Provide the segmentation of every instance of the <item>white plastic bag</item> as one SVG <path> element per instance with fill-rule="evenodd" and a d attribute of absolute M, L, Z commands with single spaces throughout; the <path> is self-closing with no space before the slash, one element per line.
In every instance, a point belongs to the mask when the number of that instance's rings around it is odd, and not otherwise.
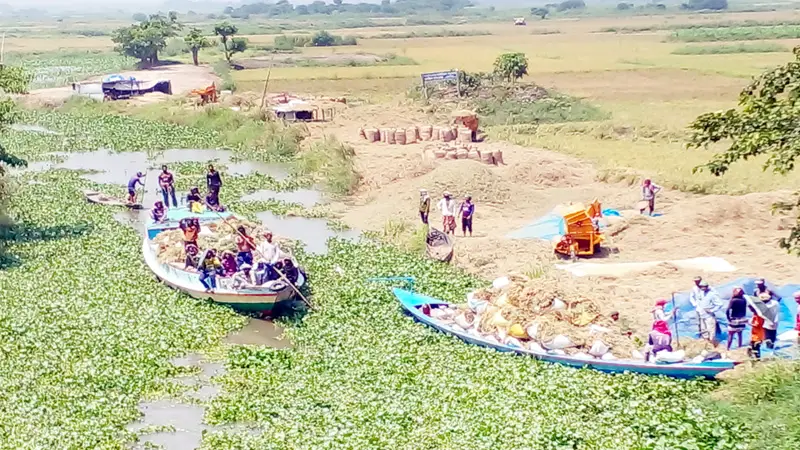
<path fill-rule="evenodd" d="M 794 341 L 798 340 L 798 331 L 796 330 L 789 330 L 777 336 L 777 340 L 780 341 Z"/>
<path fill-rule="evenodd" d="M 580 352 L 573 355 L 573 357 L 577 359 L 593 359 L 595 358 L 591 355 L 583 352 Z"/>
<path fill-rule="evenodd" d="M 550 350 L 546 353 L 553 355 L 560 356 L 565 356 L 566 354 L 566 352 L 564 350 L 560 349 L 556 349 L 552 350 Z"/>
<path fill-rule="evenodd" d="M 598 358 L 604 355 L 610 351 L 610 347 L 600 340 L 596 340 L 592 345 L 588 353 L 593 356 Z"/>
<path fill-rule="evenodd" d="M 618 358 L 610 352 L 606 352 L 606 353 L 602 355 L 601 359 L 605 361 L 610 361 L 617 360 Z"/>
<path fill-rule="evenodd" d="M 534 323 L 526 328 L 526 330 L 525 330 L 527 334 L 530 339 L 535 339 L 538 332 L 538 323 Z"/>
<path fill-rule="evenodd" d="M 554 311 L 557 311 L 566 309 L 566 303 L 559 299 L 554 299 L 551 309 Z"/>
<path fill-rule="evenodd" d="M 506 338 L 505 343 L 507 345 L 511 347 L 522 348 L 523 348 L 523 346 L 521 342 L 517 339 L 510 336 Z"/>
<path fill-rule="evenodd" d="M 682 350 L 671 352 L 665 350 L 657 353 L 656 352 L 655 361 L 661 363 L 677 363 L 683 361 L 685 358 L 685 352 Z"/>
<path fill-rule="evenodd" d="M 508 277 L 502 277 L 495 279 L 492 284 L 493 288 L 496 289 L 500 290 L 506 288 L 510 283 L 510 281 Z"/>
<path fill-rule="evenodd" d="M 562 335 L 557 335 L 548 346 L 551 349 L 561 349 L 569 347 L 573 345 L 572 341 L 566 336 Z"/>
<path fill-rule="evenodd" d="M 637 360 L 643 360 L 645 359 L 645 355 L 639 351 L 635 349 L 631 351 L 632 355 L 632 359 Z"/>
<path fill-rule="evenodd" d="M 590 334 L 598 334 L 609 333 L 611 330 L 607 328 L 598 325 L 592 324 L 591 324 L 589 328 L 590 328 Z"/>
<path fill-rule="evenodd" d="M 538 342 L 532 341 L 528 344 L 529 351 L 530 350 L 536 353 L 546 353 L 546 351 Z"/>

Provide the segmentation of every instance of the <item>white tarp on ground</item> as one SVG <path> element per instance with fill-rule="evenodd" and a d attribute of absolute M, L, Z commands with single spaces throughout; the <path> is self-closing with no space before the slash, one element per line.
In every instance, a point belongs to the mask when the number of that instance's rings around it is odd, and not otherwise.
<path fill-rule="evenodd" d="M 641 272 L 656 267 L 660 264 L 664 263 L 672 265 L 682 269 L 711 272 L 732 272 L 737 269 L 724 259 L 717 257 L 699 257 L 688 259 L 644 262 L 626 263 L 589 263 L 555 264 L 558 269 L 565 270 L 576 276 L 620 276 L 635 272 Z"/>

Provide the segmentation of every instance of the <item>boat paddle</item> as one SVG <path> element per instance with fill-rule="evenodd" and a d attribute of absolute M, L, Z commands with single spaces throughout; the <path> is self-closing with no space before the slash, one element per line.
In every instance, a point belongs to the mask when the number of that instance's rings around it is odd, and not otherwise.
<path fill-rule="evenodd" d="M 672 310 L 673 320 L 675 328 L 676 346 L 677 347 L 681 346 L 680 345 L 678 329 L 677 312 L 675 300 L 675 294 L 673 291 L 671 299 L 672 305 Z"/>
<path fill-rule="evenodd" d="M 310 309 L 314 309 L 313 305 L 310 302 L 297 288 L 281 271 L 274 267 L 273 266 L 273 270 L 278 273 L 282 280 L 288 284 Z M 211 210 L 227 225 L 236 233 L 246 239 L 248 236 L 243 235 L 238 229 L 228 222 L 229 221 L 215 210 Z M 255 250 L 262 259 L 266 260 L 265 256 L 256 247 Z"/>

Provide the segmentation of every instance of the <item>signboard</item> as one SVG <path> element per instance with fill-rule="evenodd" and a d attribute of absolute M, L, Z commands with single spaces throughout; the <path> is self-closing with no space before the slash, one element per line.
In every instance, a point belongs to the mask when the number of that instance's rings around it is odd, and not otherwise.
<path fill-rule="evenodd" d="M 444 71 L 446 72 L 441 72 L 423 73 L 421 76 L 423 84 L 427 82 L 448 81 L 458 81 L 458 71 Z"/>
<path fill-rule="evenodd" d="M 460 96 L 460 89 L 459 70 L 452 70 L 448 71 L 425 73 L 421 74 L 422 85 L 424 94 L 427 99 L 428 94 L 427 87 L 427 83 L 431 82 L 435 82 L 452 81 L 458 84 L 457 90 Z"/>

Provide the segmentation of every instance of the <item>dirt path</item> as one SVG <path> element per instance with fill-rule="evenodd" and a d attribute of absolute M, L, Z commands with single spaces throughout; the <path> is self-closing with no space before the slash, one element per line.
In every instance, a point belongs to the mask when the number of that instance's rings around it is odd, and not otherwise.
<path fill-rule="evenodd" d="M 213 72 L 210 66 L 204 65 L 198 66 L 175 64 L 144 70 L 120 72 L 122 76 L 132 76 L 141 81 L 152 81 L 166 79 L 171 80 L 173 95 L 184 95 L 192 90 L 206 87 L 213 83 L 220 84 L 220 79 Z M 72 90 L 71 86 L 54 88 L 32 90 L 26 97 L 26 101 L 51 102 L 62 102 L 72 95 Z M 157 101 L 167 97 L 159 94 L 148 94 L 138 99 L 144 101 Z M 97 76 L 84 81 L 90 82 L 101 81 L 105 76 Z"/>
<path fill-rule="evenodd" d="M 549 243 L 536 240 L 514 240 L 506 238 L 506 234 L 534 221 L 560 204 L 571 202 L 589 203 L 597 197 L 605 207 L 629 211 L 639 199 L 639 186 L 598 182 L 593 166 L 571 157 L 541 149 L 526 148 L 502 142 L 478 143 L 481 148 L 502 149 L 507 165 L 496 167 L 469 160 L 432 160 L 423 156 L 427 143 L 408 145 L 371 144 L 358 136 L 360 126 L 407 126 L 417 124 L 444 124 L 444 120 L 431 122 L 420 109 L 403 102 L 391 105 L 367 105 L 347 108 L 332 123 L 311 126 L 312 135 L 332 134 L 355 147 L 358 169 L 364 177 L 361 189 L 344 203 L 334 205 L 346 223 L 359 229 L 380 230 L 387 221 L 403 221 L 419 226 L 417 212 L 419 188 L 429 189 L 435 205 L 445 189 L 460 198 L 471 194 L 476 204 L 474 237 L 457 237 L 455 264 L 488 280 L 514 271 L 523 272 L 556 262 Z M 744 276 L 762 276 L 779 283 L 800 280 L 796 267 L 797 259 L 777 248 L 777 240 L 786 234 L 787 219 L 770 215 L 770 204 L 777 199 L 789 197 L 790 192 L 754 194 L 743 196 L 698 196 L 667 190 L 658 196 L 658 210 L 665 214 L 658 218 L 635 217 L 626 230 L 608 240 L 616 252 L 586 261 L 597 262 L 640 262 L 712 256 L 722 257 L 738 268 L 737 272 L 700 274 L 714 284 Z M 608 310 L 620 310 L 643 328 L 649 326 L 653 300 L 689 288 L 694 273 L 665 264 L 642 273 L 613 277 L 574 277 L 562 275 L 565 281 L 593 290 L 600 290 L 618 300 L 606 306 Z M 430 224 L 441 229 L 441 214 L 433 208 Z"/>

